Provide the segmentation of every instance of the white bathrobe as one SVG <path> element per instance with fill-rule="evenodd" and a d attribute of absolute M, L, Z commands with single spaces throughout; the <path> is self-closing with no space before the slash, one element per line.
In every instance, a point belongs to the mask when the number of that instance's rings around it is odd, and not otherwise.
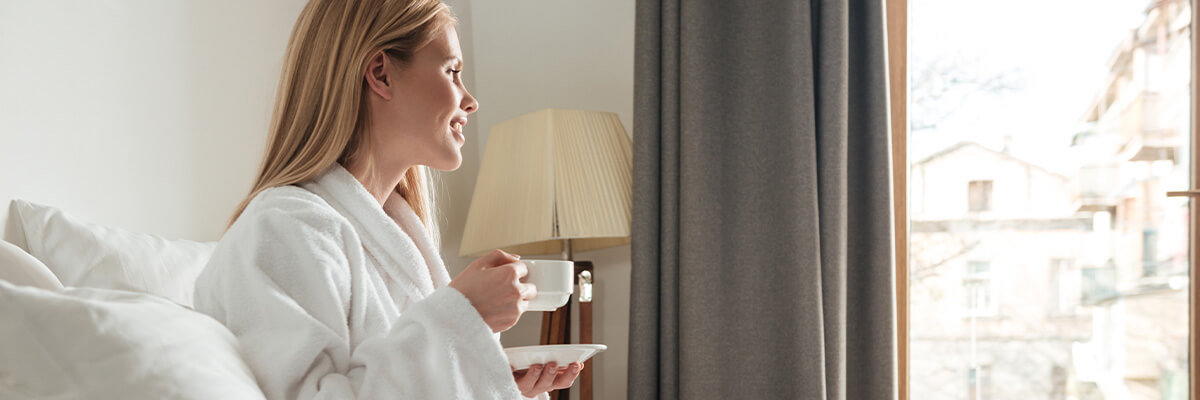
<path fill-rule="evenodd" d="M 346 169 L 335 163 L 313 180 L 302 185 L 271 188 L 256 196 L 220 241 L 195 287 L 195 308 L 225 324 L 240 340 L 241 352 L 268 399 L 522 399 L 498 339 L 463 294 L 447 285 L 450 279 L 439 254 L 422 223 L 404 199 L 394 192 L 382 207 Z"/>

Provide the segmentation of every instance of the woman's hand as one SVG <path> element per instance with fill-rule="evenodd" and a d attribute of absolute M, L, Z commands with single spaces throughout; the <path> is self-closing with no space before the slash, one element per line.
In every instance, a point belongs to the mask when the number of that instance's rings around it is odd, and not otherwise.
<path fill-rule="evenodd" d="M 462 293 L 476 309 L 493 332 L 503 332 L 516 324 L 522 313 L 526 311 L 529 301 L 537 295 L 536 287 L 532 284 L 519 282 L 528 274 L 527 266 L 519 261 L 519 257 L 497 249 L 471 263 L 471 264 L 448 284 Z"/>
<path fill-rule="evenodd" d="M 552 362 L 545 365 L 535 364 L 526 369 L 518 371 L 513 371 L 514 378 L 523 396 L 531 398 L 552 390 L 569 388 L 577 377 L 583 368 L 583 363 L 574 362 L 564 368 L 558 368 L 556 363 Z"/>

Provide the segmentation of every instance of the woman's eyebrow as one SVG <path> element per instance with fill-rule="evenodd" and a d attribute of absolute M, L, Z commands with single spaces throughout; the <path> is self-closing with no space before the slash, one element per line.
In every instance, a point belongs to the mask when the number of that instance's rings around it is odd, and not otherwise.
<path fill-rule="evenodd" d="M 462 60 L 457 56 L 449 56 L 444 59 L 443 62 L 456 61 L 456 65 L 460 65 L 462 64 Z"/>

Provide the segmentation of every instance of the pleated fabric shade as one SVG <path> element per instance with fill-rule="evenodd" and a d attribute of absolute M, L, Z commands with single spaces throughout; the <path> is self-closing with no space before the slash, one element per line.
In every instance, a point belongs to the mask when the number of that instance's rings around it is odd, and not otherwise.
<path fill-rule="evenodd" d="M 470 207 L 459 254 L 478 256 L 496 248 L 522 255 L 563 253 L 565 239 L 570 239 L 573 251 L 583 251 L 628 244 L 630 235 L 632 167 L 631 142 L 616 113 L 565 109 L 545 109 L 498 123 L 490 131 Z"/>

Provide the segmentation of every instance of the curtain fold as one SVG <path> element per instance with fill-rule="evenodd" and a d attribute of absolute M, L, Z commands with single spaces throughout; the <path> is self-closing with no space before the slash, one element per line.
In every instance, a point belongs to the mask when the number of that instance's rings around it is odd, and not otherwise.
<path fill-rule="evenodd" d="M 629 399 L 787 398 L 792 399 L 890 399 L 896 396 L 895 325 L 891 195 L 884 16 L 883 1 L 716 1 L 638 0 L 635 53 L 634 180 L 629 385 Z"/>

